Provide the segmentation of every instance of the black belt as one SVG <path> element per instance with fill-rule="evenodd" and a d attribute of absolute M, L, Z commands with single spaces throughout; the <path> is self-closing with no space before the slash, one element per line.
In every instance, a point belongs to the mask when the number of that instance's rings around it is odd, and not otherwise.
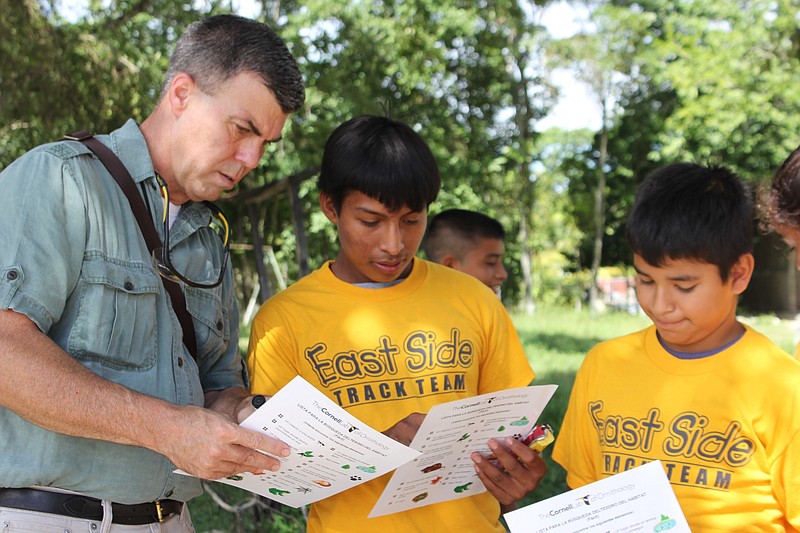
<path fill-rule="evenodd" d="M 103 517 L 102 503 L 99 499 L 78 495 L 25 488 L 0 488 L 0 507 L 5 507 L 60 515 L 89 520 L 101 521 Z M 163 521 L 171 515 L 181 513 L 183 502 L 172 500 L 160 500 L 160 501 L 129 505 L 116 503 L 112 503 L 112 523 L 131 525 L 142 525 Z"/>

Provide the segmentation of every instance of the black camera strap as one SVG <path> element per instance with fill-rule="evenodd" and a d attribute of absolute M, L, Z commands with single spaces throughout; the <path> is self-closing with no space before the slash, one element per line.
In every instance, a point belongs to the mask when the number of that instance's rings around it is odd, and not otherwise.
<path fill-rule="evenodd" d="M 143 200 L 138 191 L 132 178 L 124 165 L 114 153 L 87 131 L 82 130 L 71 134 L 65 135 L 64 139 L 79 141 L 88 147 L 100 160 L 125 194 L 151 254 L 157 248 L 162 247 L 162 243 Z M 184 344 L 193 357 L 197 360 L 197 345 L 193 322 L 187 310 L 185 298 L 178 283 L 159 276 L 170 298 L 172 306 L 182 328 Z"/>

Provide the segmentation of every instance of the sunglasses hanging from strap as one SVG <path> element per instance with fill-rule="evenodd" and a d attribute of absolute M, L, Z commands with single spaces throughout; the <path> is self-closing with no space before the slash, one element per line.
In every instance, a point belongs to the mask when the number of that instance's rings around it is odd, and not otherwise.
<path fill-rule="evenodd" d="M 126 196 L 150 252 L 162 246 L 161 240 L 152 221 L 151 217 L 137 189 L 133 180 L 124 165 L 112 151 L 86 131 L 80 131 L 63 136 L 65 139 L 82 142 L 97 156 L 115 180 Z M 169 280 L 159 275 L 169 296 L 174 310 L 183 330 L 183 342 L 193 357 L 197 360 L 197 345 L 193 323 L 191 317 L 187 311 L 185 298 L 178 283 Z"/>

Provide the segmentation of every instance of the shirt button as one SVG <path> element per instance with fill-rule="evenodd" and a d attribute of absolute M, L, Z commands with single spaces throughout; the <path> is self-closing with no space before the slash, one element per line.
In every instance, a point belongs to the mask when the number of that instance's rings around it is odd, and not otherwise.
<path fill-rule="evenodd" d="M 218 321 L 216 325 L 216 327 L 218 331 L 222 331 L 224 326 L 222 321 Z"/>
<path fill-rule="evenodd" d="M 16 270 L 12 270 L 8 272 L 6 276 L 9 281 L 13 281 L 17 279 L 18 277 L 18 273 Z"/>
<path fill-rule="evenodd" d="M 126 281 L 124 284 L 124 288 L 129 291 L 133 289 L 133 285 L 130 281 Z"/>
<path fill-rule="evenodd" d="M 177 363 L 178 361 L 178 366 L 181 367 L 183 366 L 184 362 L 182 357 L 179 357 Z M 168 494 L 167 496 L 169 496 Z"/>
<path fill-rule="evenodd" d="M 165 497 L 168 498 L 175 492 L 171 489 L 165 493 Z"/>

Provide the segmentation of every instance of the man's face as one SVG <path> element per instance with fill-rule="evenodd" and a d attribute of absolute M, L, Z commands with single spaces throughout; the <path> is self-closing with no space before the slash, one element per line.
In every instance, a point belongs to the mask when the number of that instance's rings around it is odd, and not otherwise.
<path fill-rule="evenodd" d="M 188 200 L 216 200 L 223 191 L 232 189 L 248 172 L 257 166 L 267 143 L 279 141 L 287 116 L 281 109 L 273 93 L 255 73 L 243 72 L 230 79 L 213 95 L 203 92 L 187 74 L 179 74 L 174 81 L 169 96 L 174 117 L 171 134 L 172 144 L 169 155 L 171 174 L 162 174 L 168 183 L 171 200 L 178 205 Z"/>
<path fill-rule="evenodd" d="M 451 265 L 454 269 L 470 274 L 492 289 L 495 293 L 499 294 L 501 285 L 508 276 L 502 261 L 504 253 L 504 244 L 501 239 L 493 238 L 480 238 L 475 246 L 460 259 L 454 259 Z"/>
<path fill-rule="evenodd" d="M 718 267 L 712 264 L 683 259 L 671 260 L 659 267 L 649 264 L 640 255 L 634 255 L 634 266 L 637 273 L 636 282 L 637 298 L 641 307 L 657 328 L 663 342 L 671 349 L 682 352 L 693 353 L 714 350 L 734 340 L 741 332 L 735 316 L 737 297 L 747 287 L 752 271 L 752 256 L 746 253 L 733 268 L 726 282 L 722 281 Z"/>
<path fill-rule="evenodd" d="M 419 247 L 425 232 L 427 210 L 412 211 L 405 206 L 394 213 L 380 202 L 360 192 L 349 192 L 344 199 L 339 213 L 337 213 L 330 198 L 324 194 L 320 194 L 320 204 L 324 213 L 337 227 L 341 249 L 332 268 L 337 277 L 348 283 L 379 282 L 391 282 L 408 273 L 413 259 Z"/>

